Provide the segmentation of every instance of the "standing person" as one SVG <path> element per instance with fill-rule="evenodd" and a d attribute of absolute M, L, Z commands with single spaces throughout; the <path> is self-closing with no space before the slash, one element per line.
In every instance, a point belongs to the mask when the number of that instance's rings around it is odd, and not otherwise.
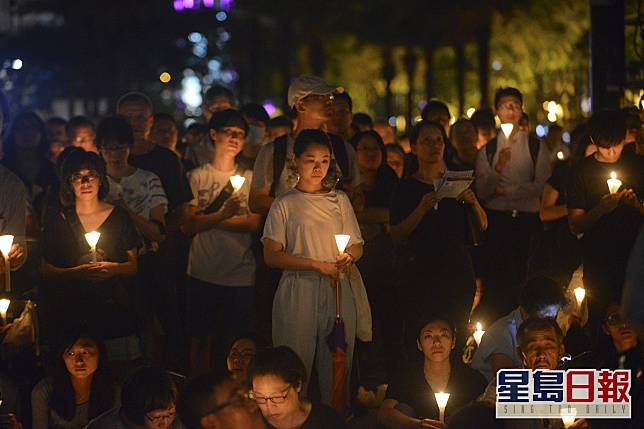
<path fill-rule="evenodd" d="M 405 157 L 406 156 L 402 148 L 397 144 L 386 144 L 385 146 L 387 154 L 387 163 L 391 169 L 395 172 L 398 178 L 401 179 L 404 177 L 406 172 Z"/>
<path fill-rule="evenodd" d="M 493 110 L 489 108 L 483 108 L 475 111 L 470 119 L 476 127 L 478 135 L 477 144 L 477 149 L 480 149 L 497 136 L 497 132 Z"/>
<path fill-rule="evenodd" d="M 71 118 L 67 124 L 66 129 L 70 145 L 75 147 L 79 147 L 89 152 L 99 153 L 95 142 L 96 138 L 95 125 L 90 119 L 84 116 L 76 116 Z"/>
<path fill-rule="evenodd" d="M 318 130 L 302 130 L 294 142 L 293 152 L 299 178 L 296 187 L 278 197 L 272 206 L 267 218 L 262 240 L 264 244 L 264 256 L 267 266 L 284 269 L 273 304 L 273 345 L 289 345 L 302 359 L 309 374 L 315 358 L 320 387 L 322 403 L 330 404 L 331 398 L 332 356 L 326 338 L 332 331 L 336 314 L 336 292 L 334 287 L 341 287 L 341 306 L 347 344 L 346 359 L 346 374 L 350 374 L 356 328 L 356 310 L 351 290 L 346 276 L 339 276 L 362 256 L 363 242 L 356 217 L 345 193 L 332 189 L 335 181 L 330 173 L 334 163 L 331 144 L 326 134 Z M 333 234 L 347 234 L 351 237 L 344 255 L 339 256 Z"/>
<path fill-rule="evenodd" d="M 156 144 L 171 150 L 179 157 L 181 157 L 177 150 L 178 135 L 178 131 L 176 123 L 172 115 L 165 113 L 156 113 L 153 118 L 153 124 L 150 133 L 150 140 Z"/>
<path fill-rule="evenodd" d="M 399 305 L 409 328 L 422 312 L 428 309 L 450 311 L 459 331 L 464 333 L 475 290 L 475 278 L 471 259 L 466 246 L 467 210 L 471 210 L 477 225 L 482 232 L 487 226 L 487 217 L 471 189 L 467 189 L 456 199 L 438 199 L 433 182 L 442 177 L 446 168 L 443 158 L 446 139 L 443 127 L 436 123 L 423 121 L 414 128 L 411 137 L 412 148 L 418 160 L 419 168 L 411 177 L 402 180 L 394 192 L 390 210 L 391 235 L 395 242 L 401 244 L 398 257 Z M 410 340 L 416 335 L 408 329 L 404 340 Z"/>
<path fill-rule="evenodd" d="M 0 235 L 13 235 L 14 239 L 11 250 L 9 254 L 10 270 L 15 271 L 22 267 L 27 259 L 27 251 L 25 237 L 25 216 L 27 205 L 27 195 L 25 187 L 22 181 L 14 174 L 2 165 L 0 165 L 0 195 L 3 195 L 0 199 Z M 0 258 L 2 261 L 0 268 L 0 273 L 2 273 L 2 281 L 0 290 L 5 290 L 4 279 L 5 279 L 4 272 L 5 266 L 3 254 Z"/>
<path fill-rule="evenodd" d="M 43 274 L 46 284 L 44 291 L 45 325 L 50 333 L 65 332 L 81 323 L 106 340 L 110 360 L 119 362 L 124 366 L 141 357 L 138 339 L 135 334 L 135 320 L 132 310 L 132 278 L 137 274 L 137 255 L 140 241 L 129 215 L 123 208 L 106 203 L 104 200 L 109 191 L 104 162 L 95 154 L 79 150 L 69 154 L 64 163 L 60 191 L 63 208 L 58 211 L 50 211 L 45 221 L 43 236 Z M 94 230 L 101 234 L 93 253 L 86 241 L 84 234 Z"/>
<path fill-rule="evenodd" d="M 485 145 L 485 150 L 480 150 L 477 156 L 475 170 L 476 177 L 475 186 L 477 195 L 489 215 L 489 226 L 485 251 L 487 256 L 486 273 L 482 273 L 484 292 L 481 303 L 481 310 L 490 314 L 485 319 L 494 320 L 509 311 L 518 304 L 518 287 L 525 279 L 527 264 L 532 237 L 540 228 L 539 212 L 540 200 L 545 182 L 550 175 L 549 149 L 518 128 L 521 117 L 523 96 L 516 88 L 500 88 L 495 94 L 495 109 L 502 123 L 509 123 L 513 125 L 512 132 L 508 138 L 502 133 Z"/>
<path fill-rule="evenodd" d="M 270 118 L 264 107 L 260 104 L 249 103 L 242 106 L 241 112 L 248 123 L 249 129 L 245 144 L 242 152 L 239 157 L 239 162 L 247 169 L 252 170 L 258 154 L 264 144 L 268 143 L 267 134 L 267 128 Z"/>
<path fill-rule="evenodd" d="M 293 129 L 293 123 L 292 119 L 285 115 L 281 115 L 271 119 L 268 124 L 267 129 L 267 142 L 271 142 L 284 135 L 288 135 L 292 133 Z"/>
<path fill-rule="evenodd" d="M 347 92 L 342 92 L 342 93 L 335 95 L 331 104 L 331 109 L 330 118 L 327 124 L 327 133 L 337 136 L 346 141 L 350 140 L 353 133 L 351 127 L 353 118 L 352 107 L 353 106 L 351 98 Z"/>
<path fill-rule="evenodd" d="M 213 366 L 216 357 L 224 357 L 223 345 L 242 333 L 249 332 L 252 324 L 255 270 L 255 258 L 251 247 L 253 234 L 259 227 L 261 217 L 248 211 L 247 197 L 252 175 L 251 170 L 243 170 L 236 162 L 236 158 L 242 150 L 248 126 L 240 112 L 231 109 L 213 113 L 211 118 L 209 135 L 216 150 L 212 162 L 189 172 L 190 185 L 196 198 L 191 202 L 192 220 L 183 227 L 187 234 L 195 234 L 190 249 L 186 289 L 187 299 L 187 331 L 190 338 L 190 366 L 192 374 L 208 372 Z M 234 175 L 241 175 L 246 179 L 240 191 L 233 193 L 229 180 Z M 215 341 L 219 341 L 219 350 L 215 349 Z"/>
<path fill-rule="evenodd" d="M 450 132 L 450 139 L 454 152 L 451 157 L 447 162 L 450 169 L 455 170 L 474 170 L 475 163 L 478 151 L 477 144 L 478 135 L 477 130 L 473 122 L 467 119 L 458 119 L 452 126 Z"/>
<path fill-rule="evenodd" d="M 81 429 L 92 419 L 114 407 L 116 392 L 111 376 L 106 350 L 102 342 L 92 334 L 84 333 L 70 334 L 66 332 L 66 338 L 62 341 L 54 356 L 55 364 L 52 376 L 41 380 L 34 388 L 31 394 L 32 429 Z"/>
<path fill-rule="evenodd" d="M 49 148 L 50 160 L 55 163 L 58 156 L 68 144 L 68 137 L 66 133 L 66 122 L 63 118 L 57 117 L 51 117 L 46 122 L 47 136 L 49 143 Z"/>
<path fill-rule="evenodd" d="M 439 100 L 430 100 L 423 109 L 421 113 L 421 117 L 423 121 L 427 121 L 434 122 L 440 124 L 443 128 L 446 135 L 449 134 L 451 115 L 449 108 L 445 103 Z"/>
<path fill-rule="evenodd" d="M 596 326 L 605 312 L 607 304 L 620 299 L 624 281 L 627 261 L 643 219 L 644 207 L 639 199 L 644 193 L 644 169 L 642 158 L 634 155 L 628 156 L 623 154 L 626 125 L 623 115 L 619 112 L 607 112 L 596 113 L 588 123 L 588 132 L 592 142 L 597 148 L 597 152 L 581 161 L 573 168 L 571 181 L 568 190 L 568 220 L 573 234 L 583 234 L 582 245 L 582 256 L 584 268 L 584 284 L 589 291 L 590 319 Z M 611 172 L 615 172 L 622 183 L 618 191 L 612 194 L 608 192 L 607 180 L 611 178 Z"/>

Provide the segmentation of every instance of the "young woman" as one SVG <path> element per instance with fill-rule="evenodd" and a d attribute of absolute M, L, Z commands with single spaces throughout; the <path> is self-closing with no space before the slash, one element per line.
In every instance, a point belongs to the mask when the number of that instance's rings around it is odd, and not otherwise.
<path fill-rule="evenodd" d="M 341 288 L 341 310 L 344 321 L 346 341 L 348 345 L 346 356 L 346 373 L 350 374 L 356 326 L 355 306 L 347 276 L 340 275 L 362 256 L 362 240 L 360 230 L 349 199 L 343 192 L 334 190 L 335 181 L 326 175 L 331 167 L 334 172 L 334 162 L 330 140 L 325 133 L 317 130 L 303 130 L 298 134 L 294 146 L 294 159 L 299 177 L 297 186 L 276 199 L 268 214 L 263 237 L 265 262 L 269 266 L 284 270 L 273 302 L 273 345 L 288 345 L 303 359 L 308 374 L 311 370 L 315 356 L 322 401 L 327 404 L 331 401 L 332 357 L 326 338 L 333 329 L 336 313 L 336 286 Z M 347 234 L 351 237 L 343 256 L 338 255 L 334 234 Z"/>
<path fill-rule="evenodd" d="M 417 322 L 416 339 L 416 347 L 422 354 L 422 360 L 417 360 L 392 378 L 383 403 L 378 412 L 378 421 L 387 428 L 400 429 L 415 427 L 444 427 L 439 421 L 439 410 L 434 393 L 445 392 L 450 394 L 445 413 L 446 419 L 460 408 L 475 400 L 485 389 L 486 381 L 480 373 L 462 364 L 459 356 L 451 356 L 456 344 L 454 324 L 449 319 L 436 315 L 423 316 Z"/>
<path fill-rule="evenodd" d="M 46 324 L 51 333 L 64 332 L 82 323 L 105 340 L 110 360 L 129 361 L 140 357 L 140 348 L 135 334 L 135 326 L 130 297 L 132 286 L 129 282 L 137 272 L 137 252 L 139 240 L 136 230 L 127 212 L 120 207 L 106 203 L 104 199 L 109 190 L 104 163 L 100 156 L 79 149 L 69 154 L 64 163 L 60 192 L 62 209 L 50 211 L 45 221 L 43 236 L 44 276 L 47 285 L 44 289 Z M 94 252 L 86 240 L 85 233 L 96 230 L 101 234 Z"/>
<path fill-rule="evenodd" d="M 111 379 L 105 347 L 102 342 L 92 335 L 83 333 L 69 337 L 61 342 L 60 348 L 55 356 L 56 360 L 53 375 L 40 381 L 34 388 L 31 395 L 32 413 L 32 429 L 77 429 L 85 427 L 87 422 L 113 407 L 115 400 L 115 389 Z"/>
<path fill-rule="evenodd" d="M 314 404 L 302 397 L 301 393 L 307 378 L 306 370 L 301 360 L 293 350 L 285 346 L 280 346 L 260 353 L 257 357 L 250 374 L 252 386 L 250 396 L 258 405 L 270 429 L 324 429 L 328 428 L 341 429 L 346 427 L 345 423 L 334 409 L 326 405 L 320 404 Z"/>
<path fill-rule="evenodd" d="M 466 246 L 467 210 L 471 210 L 481 231 L 487 228 L 487 217 L 471 189 L 467 189 L 456 199 L 438 199 L 434 183 L 442 177 L 445 171 L 444 150 L 447 142 L 444 130 L 440 124 L 424 121 L 415 127 L 411 136 L 412 149 L 418 159 L 418 170 L 410 177 L 401 181 L 394 194 L 391 206 L 391 234 L 394 241 L 399 243 L 401 251 L 398 262 L 400 305 L 409 320 L 414 320 L 429 308 L 437 311 L 443 309 L 450 311 L 460 332 L 464 332 L 464 327 L 468 320 L 475 289 L 475 278 L 471 259 Z M 407 340 L 412 341 L 415 334 L 408 331 Z"/>

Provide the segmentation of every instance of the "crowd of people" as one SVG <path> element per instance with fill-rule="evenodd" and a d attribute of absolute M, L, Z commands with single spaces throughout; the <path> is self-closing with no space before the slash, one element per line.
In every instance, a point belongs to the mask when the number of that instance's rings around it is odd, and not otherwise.
<path fill-rule="evenodd" d="M 45 429 L 110 428 L 451 428 L 562 428 L 560 419 L 495 420 L 496 374 L 499 369 L 618 368 L 632 371 L 633 419 L 615 420 L 577 419 L 573 428 L 634 428 L 643 425 L 642 361 L 644 234 L 644 108 L 598 112 L 575 128 L 566 144 L 562 127 L 551 124 L 546 137 L 536 136 L 523 109 L 523 94 L 513 87 L 498 88 L 493 106 L 454 121 L 446 103 L 431 99 L 408 134 L 399 136 L 388 122 L 355 112 L 349 93 L 315 76 L 302 75 L 290 83 L 287 114 L 271 118 L 261 104 L 238 104 L 231 89 L 216 85 L 204 92 L 201 120 L 179 127 L 173 112 L 159 114 L 146 94 L 132 91 L 119 98 L 113 116 L 42 119 L 38 113 L 9 105 L 0 93 L 2 142 L 0 165 L 0 236 L 13 235 L 13 244 L 0 269 L 12 271 L 0 282 L 0 297 L 12 300 L 3 316 L 0 362 L 0 427 Z M 434 396 L 435 392 L 451 392 L 444 419 Z M 452 196 L 443 186 L 454 179 L 464 187 Z M 482 322 L 487 329 L 475 342 L 473 323 Z M 586 297 L 577 302 L 573 289 L 582 285 Z M 342 247 L 336 235 L 346 236 Z"/>

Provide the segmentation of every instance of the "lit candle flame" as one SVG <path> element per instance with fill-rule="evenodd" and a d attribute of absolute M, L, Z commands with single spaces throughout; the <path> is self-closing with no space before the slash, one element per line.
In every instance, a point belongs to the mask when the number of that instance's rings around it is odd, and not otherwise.
<path fill-rule="evenodd" d="M 13 235 L 3 235 L 1 236 L 0 237 L 0 251 L 5 258 L 7 258 L 10 251 L 13 243 L 14 237 Z"/>
<path fill-rule="evenodd" d="M 435 393 L 435 396 L 437 404 L 439 408 L 439 420 L 444 423 L 444 415 L 445 409 L 449 399 L 450 395 L 449 393 L 441 392 L 437 392 L 439 393 Z"/>
<path fill-rule="evenodd" d="M 9 306 L 11 301 L 8 299 L 0 299 L 0 316 L 2 319 L 4 323 L 6 323 L 6 319 L 8 308 Z"/>
<path fill-rule="evenodd" d="M 585 289 L 581 287 L 578 287 L 574 289 L 574 293 L 579 307 L 580 307 L 585 297 Z"/>
<path fill-rule="evenodd" d="M 337 247 L 341 255 L 342 254 L 343 254 L 348 244 L 350 239 L 350 235 L 344 234 L 335 234 L 335 239 Z"/>
<path fill-rule="evenodd" d="M 610 174 L 610 179 L 607 180 L 607 184 L 609 189 L 609 194 L 613 194 L 617 193 L 622 184 L 621 180 L 617 179 L 617 174 L 613 170 Z"/>
<path fill-rule="evenodd" d="M 473 334 L 473 337 L 477 345 L 479 347 L 483 334 L 486 332 L 482 329 L 482 325 L 479 321 L 476 324 L 476 330 Z"/>
<path fill-rule="evenodd" d="M 501 126 L 502 131 L 507 139 L 509 139 L 514 127 L 512 123 L 502 123 Z"/>
<path fill-rule="evenodd" d="M 99 232 L 95 231 L 91 231 L 91 232 L 85 234 L 85 236 L 86 240 L 92 249 L 95 249 L 101 234 Z"/>
<path fill-rule="evenodd" d="M 612 179 L 616 179 L 617 177 L 616 172 L 612 171 L 610 174 L 610 178 Z"/>
<path fill-rule="evenodd" d="M 559 160 L 563 160 L 564 158 L 565 157 L 563 152 L 562 151 L 558 151 L 556 155 Z"/>
<path fill-rule="evenodd" d="M 245 181 L 245 177 L 240 175 L 235 175 L 230 177 L 230 181 L 232 185 L 235 192 L 239 191 L 242 187 Z"/>
<path fill-rule="evenodd" d="M 565 428 L 568 428 L 574 424 L 577 412 L 576 408 L 567 408 L 569 409 L 562 408 L 561 411 L 561 418 L 563 422 Z"/>

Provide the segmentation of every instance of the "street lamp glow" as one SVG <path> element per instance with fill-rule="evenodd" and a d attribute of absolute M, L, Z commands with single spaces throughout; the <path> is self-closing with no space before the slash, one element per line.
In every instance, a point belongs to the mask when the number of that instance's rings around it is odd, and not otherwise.
<path fill-rule="evenodd" d="M 162 83 L 169 83 L 171 79 L 171 77 L 170 73 L 164 71 L 160 74 L 159 79 Z"/>
<path fill-rule="evenodd" d="M 242 187 L 245 181 L 245 177 L 240 175 L 235 175 L 230 177 L 230 181 L 232 185 L 235 192 L 239 191 Z"/>
<path fill-rule="evenodd" d="M 509 139 L 514 127 L 512 123 L 502 123 L 501 126 L 502 131 L 506 138 L 507 139 Z"/>
<path fill-rule="evenodd" d="M 475 113 L 476 109 L 474 107 L 470 107 L 466 112 L 467 117 L 470 118 L 471 118 L 474 113 Z"/>
<path fill-rule="evenodd" d="M 343 254 L 348 244 L 350 239 L 350 235 L 342 234 L 335 234 L 335 239 L 337 247 L 341 255 L 342 254 Z"/>
<path fill-rule="evenodd" d="M 444 417 L 445 409 L 449 399 L 450 395 L 449 393 L 441 392 L 437 392 L 439 393 L 435 393 L 435 396 L 437 404 L 439 408 L 439 418 L 440 422 L 444 422 Z"/>

